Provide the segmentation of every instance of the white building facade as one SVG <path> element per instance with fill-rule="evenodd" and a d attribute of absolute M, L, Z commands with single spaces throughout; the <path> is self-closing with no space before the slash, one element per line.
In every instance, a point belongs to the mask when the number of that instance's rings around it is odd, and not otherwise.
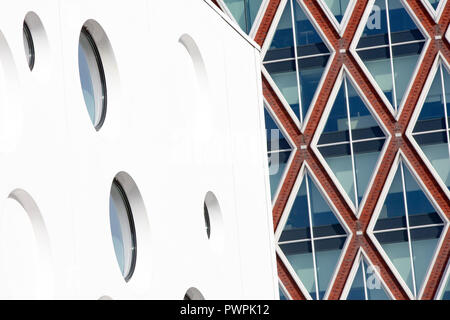
<path fill-rule="evenodd" d="M 0 298 L 53 299 L 182 299 L 189 288 L 196 288 L 205 299 L 278 299 L 278 289 L 264 119 L 259 48 L 222 13 L 208 1 L 196 0 L 155 1 L 151 0 L 119 1 L 93 0 L 21 0 L 0 5 L 0 243 Z"/>

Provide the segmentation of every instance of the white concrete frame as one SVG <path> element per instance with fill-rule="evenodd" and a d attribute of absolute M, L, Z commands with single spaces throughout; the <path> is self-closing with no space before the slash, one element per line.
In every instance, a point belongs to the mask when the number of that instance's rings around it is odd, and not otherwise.
<path fill-rule="evenodd" d="M 414 128 L 422 110 L 430 89 L 435 77 L 439 71 L 441 66 L 445 70 L 450 73 L 450 64 L 448 64 L 447 60 L 443 57 L 441 52 L 438 53 L 423 88 L 415 109 L 410 120 L 409 124 L 405 133 L 414 147 L 417 152 L 425 163 L 427 167 L 431 172 L 443 191 L 447 196 L 450 200 L 450 192 L 440 176 L 428 158 L 422 150 L 420 146 L 414 137 L 413 132 Z M 446 128 L 448 143 L 447 141 L 449 152 L 449 163 L 450 161 L 450 132 L 449 134 L 450 125 L 448 122 L 448 118 L 450 115 L 447 115 L 446 120 Z M 443 86 L 444 84 L 443 79 L 441 74 L 441 79 Z M 444 102 L 447 100 L 444 94 Z M 444 110 L 446 113 L 446 109 L 444 106 Z"/>
<path fill-rule="evenodd" d="M 307 174 L 309 175 L 319 190 L 323 198 L 327 203 L 337 219 L 347 234 L 347 238 L 338 261 L 335 268 L 333 275 L 328 284 L 328 287 L 323 298 L 325 300 L 327 299 L 338 274 L 339 269 L 342 263 L 345 254 L 353 236 L 353 234 L 341 216 L 337 213 L 338 211 L 334 205 L 329 199 L 315 175 L 306 162 L 304 162 L 298 175 L 297 179 L 289 197 L 288 201 L 281 217 L 275 234 L 276 246 L 276 250 L 279 257 L 295 281 L 301 291 L 308 300 L 313 300 L 307 289 L 305 287 L 278 244 L 280 238 L 290 214 L 290 212 L 303 181 Z M 315 283 L 316 287 L 316 293 L 318 296 L 317 268 L 315 260 L 314 239 L 313 231 L 311 230 L 312 253 L 313 259 Z M 308 185 L 306 186 L 308 200 L 309 198 L 309 188 Z M 310 208 L 307 213 L 310 218 Z M 310 219 L 310 225 L 313 229 L 313 225 Z"/>
<path fill-rule="evenodd" d="M 373 267 L 375 265 L 371 260 L 362 247 L 360 247 L 355 259 L 354 263 L 350 272 L 343 290 L 340 300 L 346 300 L 354 281 L 358 270 L 361 263 L 361 261 L 365 261 L 368 265 Z M 391 300 L 395 300 L 395 298 L 389 289 L 384 280 L 378 272 L 377 268 L 373 268 L 374 271 L 377 277 L 382 283 L 383 288 L 386 293 L 390 298 Z M 365 280 L 364 276 L 364 282 L 366 301 L 367 299 L 367 292 Z"/>
<path fill-rule="evenodd" d="M 420 299 L 423 294 L 425 286 L 424 285 L 428 280 L 444 240 L 449 227 L 449 221 L 428 190 L 424 185 L 421 179 L 419 179 L 417 174 L 401 150 L 399 150 L 387 178 L 370 222 L 367 229 L 367 233 L 370 238 L 401 285 L 411 300 L 412 299 Z M 444 223 L 444 225 L 438 244 L 433 255 L 433 257 L 429 264 L 427 273 L 422 283 L 418 286 L 415 281 L 415 276 L 412 277 L 416 294 L 411 291 L 404 280 L 375 236 L 374 229 L 387 195 L 391 186 L 397 170 L 401 164 L 405 165 L 419 186 L 439 215 Z M 412 260 L 412 255 L 411 242 L 409 234 L 410 227 L 409 226 L 408 211 L 406 214 L 409 250 L 410 259 Z M 402 170 L 402 185 L 405 186 L 404 180 L 403 169 Z M 415 273 L 413 263 L 411 261 L 412 272 Z M 403 189 L 404 198 L 406 197 L 405 192 Z"/>
<path fill-rule="evenodd" d="M 399 120 L 404 104 L 411 90 L 412 86 L 429 45 L 430 45 L 431 41 L 427 32 L 419 20 L 418 20 L 413 11 L 405 0 L 401 0 L 404 7 L 409 14 L 411 18 L 415 23 L 417 27 L 421 30 L 422 34 L 425 38 L 425 44 L 416 65 L 410 81 L 402 99 L 396 110 L 384 93 L 358 54 L 356 49 L 376 0 L 369 0 L 369 2 L 364 13 L 349 49 L 358 64 L 362 69 L 377 92 L 396 120 Z M 392 47 L 390 37 L 391 37 L 390 33 L 389 18 L 387 18 L 388 27 L 389 45 L 391 52 L 391 76 L 394 77 L 392 62 Z M 395 82 L 393 78 L 393 87 L 395 92 Z M 395 99 L 393 103 L 396 103 Z"/>
<path fill-rule="evenodd" d="M 357 0 L 350 0 L 350 1 L 346 9 L 341 22 L 338 22 L 336 18 L 328 6 L 324 1 L 325 0 L 318 0 L 319 5 L 320 5 L 328 17 L 331 22 L 333 26 L 341 37 L 342 37 L 345 31 L 349 21 L 354 8 L 357 2 Z"/>
<path fill-rule="evenodd" d="M 440 0 L 438 6 L 436 10 L 434 9 L 428 0 L 421 0 L 423 4 L 426 8 L 428 11 L 430 15 L 435 21 L 437 23 L 438 23 L 443 11 L 446 4 L 447 0 Z"/>
<path fill-rule="evenodd" d="M 381 165 L 382 160 L 386 152 L 392 137 L 382 121 L 372 107 L 370 102 L 365 95 L 346 67 L 343 65 L 338 76 L 333 89 L 311 143 L 311 147 L 342 195 L 349 206 L 352 210 L 356 217 L 359 217 L 367 199 L 369 192 L 368 192 L 372 186 L 376 175 Z M 355 89 L 385 135 L 385 142 L 381 151 L 372 175 L 367 186 L 365 192 L 360 204 L 354 204 L 344 189 L 325 159 L 320 152 L 318 148 L 318 142 L 325 126 L 342 83 L 344 79 L 348 79 Z M 355 189 L 356 194 L 357 186 L 355 178 L 356 175 L 354 162 L 353 151 L 352 152 L 352 166 Z M 350 145 L 352 149 L 353 142 L 350 135 Z M 349 107 L 347 100 L 347 111 Z"/>

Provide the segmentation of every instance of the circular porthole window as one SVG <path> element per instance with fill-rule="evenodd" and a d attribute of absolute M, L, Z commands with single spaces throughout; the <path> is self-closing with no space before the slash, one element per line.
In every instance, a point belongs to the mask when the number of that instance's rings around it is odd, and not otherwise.
<path fill-rule="evenodd" d="M 97 131 L 102 127 L 106 115 L 107 97 L 107 92 L 105 76 L 102 62 L 100 54 L 94 39 L 88 28 L 84 26 L 81 31 L 79 39 L 78 57 L 79 69 L 79 73 L 83 95 L 87 110 L 92 123 Z"/>
<path fill-rule="evenodd" d="M 126 193 L 122 185 L 117 178 L 114 178 L 110 192 L 110 208 L 109 212 L 110 216 L 110 226 L 115 253 L 117 261 L 125 281 L 129 281 L 133 274 L 136 265 L 137 247 L 136 233 L 135 228 L 132 210 Z"/>
<path fill-rule="evenodd" d="M 24 21 L 23 26 L 23 41 L 24 45 L 25 53 L 30 70 L 33 70 L 34 65 L 35 61 L 35 53 L 34 44 L 31 32 L 27 22 Z"/>
<path fill-rule="evenodd" d="M 204 205 L 204 213 L 205 227 L 208 239 L 210 239 L 211 233 L 211 227 L 209 213 L 208 208 L 205 202 Z"/>
<path fill-rule="evenodd" d="M 224 240 L 223 235 L 223 220 L 221 208 L 219 202 L 217 198 L 213 192 L 209 191 L 206 195 L 204 199 L 203 208 L 203 212 L 206 234 L 207 238 L 214 249 L 222 249 Z"/>
<path fill-rule="evenodd" d="M 205 299 L 201 292 L 197 289 L 193 287 L 190 287 L 185 294 L 183 301 L 184 300 L 205 300 Z"/>

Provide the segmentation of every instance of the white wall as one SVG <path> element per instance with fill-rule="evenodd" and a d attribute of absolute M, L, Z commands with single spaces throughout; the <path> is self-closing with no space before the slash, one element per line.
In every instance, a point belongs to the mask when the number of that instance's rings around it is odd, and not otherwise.
<path fill-rule="evenodd" d="M 0 4 L 0 298 L 30 298 L 97 299 L 105 295 L 118 299 L 181 299 L 189 287 L 197 287 L 207 299 L 272 299 L 278 296 L 265 140 L 259 58 L 259 51 L 206 2 L 199 0 L 156 1 L 152 0 L 114 1 L 108 0 L 22 0 Z M 117 265 L 109 227 L 109 192 L 113 177 L 120 171 L 126 171 L 137 184 L 146 208 L 136 219 L 138 252 L 136 270 L 130 282 L 125 282 Z M 95 19 L 107 33 L 113 52 L 102 51 L 108 87 L 108 108 L 104 125 L 98 132 L 92 126 L 83 100 L 78 71 L 78 40 L 81 27 L 87 19 Z M 207 240 L 203 218 L 203 200 L 209 190 L 218 197 L 223 217 L 223 242 Z M 25 58 L 22 36 L 23 19 L 29 11 L 35 12 L 42 22 L 45 33 L 32 28 L 36 51 L 36 65 L 31 73 Z M 201 81 L 186 49 L 178 40 L 186 34 L 194 40 L 201 54 L 206 72 Z M 221 228 L 213 223 L 212 232 Z"/>

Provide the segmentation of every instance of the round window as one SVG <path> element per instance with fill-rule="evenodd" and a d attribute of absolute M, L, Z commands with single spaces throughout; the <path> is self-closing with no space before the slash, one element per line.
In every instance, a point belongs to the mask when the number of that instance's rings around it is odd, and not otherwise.
<path fill-rule="evenodd" d="M 114 179 L 110 191 L 110 225 L 115 253 L 119 267 L 125 280 L 128 281 L 132 276 L 135 268 L 137 251 L 136 244 L 136 235 L 133 217 L 129 201 L 123 187 L 117 179 Z"/>
<path fill-rule="evenodd" d="M 185 294 L 185 295 L 183 300 L 205 300 L 204 296 L 203 295 L 197 288 L 192 287 L 190 288 L 189 288 Z"/>
<path fill-rule="evenodd" d="M 211 233 L 211 229 L 209 213 L 208 208 L 205 202 L 204 205 L 204 213 L 205 227 L 208 239 L 210 238 Z"/>
<path fill-rule="evenodd" d="M 33 70 L 34 65 L 35 61 L 35 53 L 33 40 L 32 35 L 27 23 L 25 21 L 23 24 L 23 40 L 25 52 L 27 60 L 30 70 Z"/>
<path fill-rule="evenodd" d="M 103 124 L 106 113 L 106 100 L 107 100 L 105 76 L 102 61 L 96 44 L 91 34 L 87 28 L 83 27 L 80 34 L 79 41 L 78 57 L 79 67 L 79 73 L 84 100 L 92 123 L 97 131 L 99 130 Z"/>

